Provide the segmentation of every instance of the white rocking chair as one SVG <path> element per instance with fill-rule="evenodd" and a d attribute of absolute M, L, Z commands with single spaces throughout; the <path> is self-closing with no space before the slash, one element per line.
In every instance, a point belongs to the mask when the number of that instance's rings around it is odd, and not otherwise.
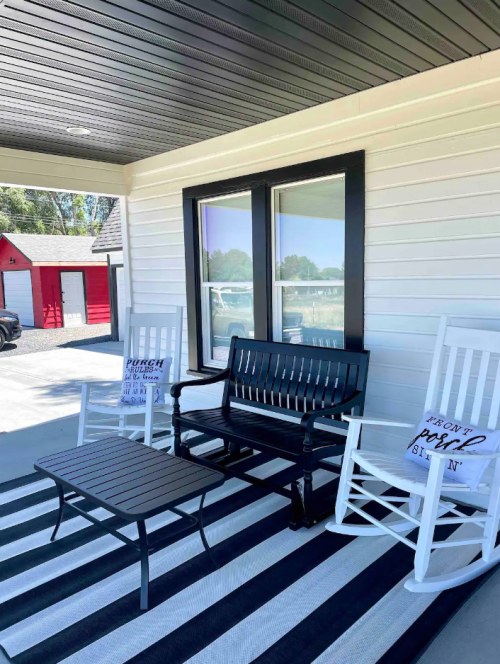
<path fill-rule="evenodd" d="M 466 451 L 452 453 L 439 450 L 426 450 L 431 457 L 429 470 L 401 456 L 361 450 L 359 446 L 361 429 L 364 424 L 373 425 L 411 427 L 415 425 L 362 416 L 344 415 L 343 419 L 350 422 L 336 505 L 335 522 L 328 523 L 326 528 L 333 532 L 358 536 L 389 534 L 415 550 L 414 577 L 405 581 L 405 587 L 412 592 L 434 592 L 456 587 L 482 574 L 500 562 L 500 545 L 496 546 L 500 515 L 500 452 L 489 454 L 472 454 Z M 477 425 L 486 402 L 491 398 L 486 428 L 493 430 L 498 426 L 500 398 L 500 332 L 450 326 L 443 316 L 438 333 L 424 411 L 436 410 L 446 350 L 449 350 L 439 411 L 442 416 L 453 417 L 450 399 L 453 387 L 459 386 L 453 418 L 464 424 Z M 473 544 L 481 546 L 482 557 L 455 571 L 426 578 L 432 549 Z M 489 468 L 475 493 L 468 486 L 443 476 L 448 459 L 459 460 L 463 458 L 481 460 L 488 458 L 494 460 L 493 471 L 489 476 Z M 434 530 L 437 525 L 472 523 L 480 527 L 479 536 L 435 541 Z M 400 516 L 401 520 L 381 522 L 359 507 L 359 502 L 373 500 Z M 464 413 L 475 350 L 481 353 L 477 374 L 470 418 L 465 418 Z M 379 495 L 366 489 L 364 483 L 377 480 L 408 493 L 409 497 Z M 441 497 L 464 503 L 483 511 L 466 516 Z M 352 510 L 373 525 L 351 525 L 343 522 L 348 510 Z M 411 530 L 419 526 L 418 540 L 416 544 L 401 534 Z M 486 400 L 485 393 L 486 380 L 494 379 L 494 386 Z M 462 357 L 461 350 L 465 351 L 460 370 L 456 373 L 457 356 Z M 408 507 L 400 509 L 394 503 L 406 503 Z M 354 473 L 356 463 L 364 473 Z M 423 500 L 422 511 L 418 511 Z"/>
<path fill-rule="evenodd" d="M 149 314 L 133 314 L 128 307 L 126 312 L 123 373 L 125 370 L 125 358 L 130 357 L 137 359 L 159 359 L 172 357 L 171 380 L 165 387 L 165 404 L 154 404 L 154 392 L 159 383 L 146 383 L 146 404 L 122 404 L 116 399 L 91 399 L 91 386 L 108 388 L 113 385 L 118 388 L 122 382 L 108 382 L 98 381 L 82 384 L 81 405 L 77 446 L 81 446 L 84 442 L 91 442 L 92 438 L 85 437 L 88 430 L 117 431 L 121 436 L 130 431 L 128 438 L 136 438 L 143 431 L 145 445 L 152 446 L 153 431 L 165 431 L 165 426 L 170 427 L 172 408 L 168 388 L 174 383 L 180 381 L 180 372 L 182 345 L 183 308 L 175 306 L 173 313 Z M 108 420 L 96 419 L 89 422 L 88 414 L 93 413 L 110 415 L 118 419 L 118 425 L 107 425 Z M 170 416 L 158 426 L 154 426 L 154 416 L 156 412 L 166 413 Z M 129 415 L 144 415 L 144 426 L 128 422 Z"/>

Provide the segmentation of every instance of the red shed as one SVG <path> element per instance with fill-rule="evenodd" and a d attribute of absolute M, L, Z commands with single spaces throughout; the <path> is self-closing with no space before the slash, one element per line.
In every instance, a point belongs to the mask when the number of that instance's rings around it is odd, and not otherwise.
<path fill-rule="evenodd" d="M 96 255 L 90 251 L 95 237 L 23 234 L 8 233 L 0 236 L 0 307 L 19 313 L 21 324 L 42 328 L 71 327 L 80 325 L 110 322 L 110 310 L 107 263 L 96 259 Z"/>

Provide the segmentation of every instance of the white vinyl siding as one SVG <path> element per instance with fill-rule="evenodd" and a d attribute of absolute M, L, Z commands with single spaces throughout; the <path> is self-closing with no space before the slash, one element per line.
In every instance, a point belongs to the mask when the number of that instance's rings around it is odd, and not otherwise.
<path fill-rule="evenodd" d="M 126 166 L 126 175 L 131 184 L 129 203 L 129 228 L 133 304 L 136 311 L 161 311 L 169 304 L 186 304 L 181 188 L 364 149 L 366 153 L 365 347 L 371 351 L 366 413 L 418 422 L 421 416 L 439 318 L 444 313 L 458 317 L 459 323 L 500 329 L 500 84 L 500 55 L 497 51 L 369 90 L 266 123 Z M 408 434 L 383 430 L 364 436 L 364 444 L 385 449 L 404 447 Z M 217 388 L 207 389 L 207 407 L 218 398 Z"/>

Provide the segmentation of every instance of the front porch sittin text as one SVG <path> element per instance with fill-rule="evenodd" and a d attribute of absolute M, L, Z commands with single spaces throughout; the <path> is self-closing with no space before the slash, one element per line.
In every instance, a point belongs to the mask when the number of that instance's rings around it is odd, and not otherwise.
<path fill-rule="evenodd" d="M 427 449 L 435 449 L 448 450 L 452 453 L 466 451 L 479 455 L 484 454 L 490 454 L 497 451 L 500 445 L 500 431 L 482 430 L 472 425 L 464 425 L 435 413 L 427 412 L 418 426 L 416 435 L 410 443 L 404 457 L 429 469 L 431 456 L 427 453 Z M 448 459 L 445 469 L 444 475 L 460 483 L 468 485 L 472 490 L 476 491 L 483 475 L 491 460 L 487 459 L 481 461 L 476 459 L 470 460 Z"/>

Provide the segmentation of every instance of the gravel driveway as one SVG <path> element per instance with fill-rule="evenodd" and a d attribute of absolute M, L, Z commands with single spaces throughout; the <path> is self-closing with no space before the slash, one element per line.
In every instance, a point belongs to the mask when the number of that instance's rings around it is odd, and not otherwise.
<path fill-rule="evenodd" d="M 67 328 L 43 329 L 30 328 L 24 329 L 21 338 L 11 343 L 6 343 L 4 347 L 0 352 L 0 363 L 2 358 L 51 350 L 57 348 L 74 347 L 112 340 L 111 339 L 109 322 L 104 324 L 87 325 L 79 327 Z"/>

